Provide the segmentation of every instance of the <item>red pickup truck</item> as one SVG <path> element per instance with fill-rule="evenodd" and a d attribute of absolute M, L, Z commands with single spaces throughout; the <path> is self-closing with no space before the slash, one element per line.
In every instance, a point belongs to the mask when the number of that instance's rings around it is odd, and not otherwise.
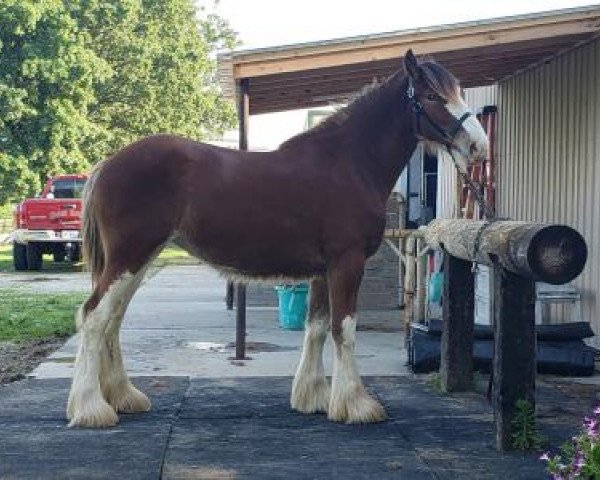
<path fill-rule="evenodd" d="M 81 257 L 81 237 L 80 232 L 82 203 L 81 199 L 83 188 L 87 179 L 86 175 L 60 175 L 52 177 L 48 180 L 40 196 L 25 200 L 15 208 L 14 215 L 15 230 L 13 234 L 13 257 L 15 270 L 19 271 L 28 270 L 40 270 L 43 262 L 42 254 L 53 254 L 54 261 L 61 262 L 66 260 L 74 262 L 79 261 Z"/>

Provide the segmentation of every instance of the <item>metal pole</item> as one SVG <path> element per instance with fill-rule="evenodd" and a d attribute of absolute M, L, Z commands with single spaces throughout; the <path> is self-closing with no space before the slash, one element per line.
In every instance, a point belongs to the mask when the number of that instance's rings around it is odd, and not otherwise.
<path fill-rule="evenodd" d="M 227 310 L 231 310 L 233 309 L 234 297 L 234 283 L 230 281 L 227 281 L 226 292 L 226 306 Z"/>
<path fill-rule="evenodd" d="M 246 344 L 245 340 L 246 334 L 246 285 L 240 282 L 237 287 L 236 334 L 236 360 L 242 360 L 246 358 L 245 352 L 246 348 Z M 239 108 L 238 112 L 239 122 L 239 150 L 248 150 L 248 131 L 249 109 L 249 79 L 244 78 L 239 81 Z"/>
<path fill-rule="evenodd" d="M 237 290 L 236 321 L 236 351 L 235 360 L 242 360 L 246 359 L 245 351 L 246 347 L 246 285 L 240 282 L 237 286 Z"/>

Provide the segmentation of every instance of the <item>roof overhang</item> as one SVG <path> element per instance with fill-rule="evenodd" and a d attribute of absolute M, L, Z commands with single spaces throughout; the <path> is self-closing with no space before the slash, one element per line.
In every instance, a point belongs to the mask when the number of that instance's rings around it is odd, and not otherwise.
<path fill-rule="evenodd" d="M 249 79 L 250 113 L 255 114 L 325 105 L 342 101 L 367 84 L 387 77 L 399 68 L 401 58 L 409 47 L 418 55 L 430 55 L 443 64 L 459 78 L 463 87 L 490 85 L 592 39 L 600 34 L 600 4 L 585 7 L 472 22 L 317 42 L 251 50 L 240 50 L 218 54 L 220 81 L 226 95 L 234 99 L 236 82 L 244 78 Z"/>

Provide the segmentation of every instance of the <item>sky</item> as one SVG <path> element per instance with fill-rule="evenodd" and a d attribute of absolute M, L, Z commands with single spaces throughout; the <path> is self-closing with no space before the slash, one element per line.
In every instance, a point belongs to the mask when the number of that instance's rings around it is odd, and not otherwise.
<path fill-rule="evenodd" d="M 359 35 L 379 33 L 430 26 L 575 7 L 597 3 L 593 1 L 563 0 L 450 0 L 438 1 L 416 0 L 371 0 L 365 1 L 337 0 L 219 0 L 196 0 L 197 5 L 217 14 L 226 19 L 237 33 L 242 43 L 242 48 L 255 48 L 315 41 Z M 285 139 L 302 130 L 306 116 L 306 112 L 297 111 L 281 114 L 256 115 L 251 118 L 249 135 L 251 148 L 274 148 Z"/>

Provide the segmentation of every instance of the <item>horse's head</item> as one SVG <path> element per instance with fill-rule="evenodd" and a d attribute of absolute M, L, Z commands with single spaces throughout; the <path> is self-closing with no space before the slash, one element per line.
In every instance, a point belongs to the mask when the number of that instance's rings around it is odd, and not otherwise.
<path fill-rule="evenodd" d="M 461 96 L 459 84 L 455 77 L 439 64 L 431 61 L 417 62 L 412 50 L 408 50 L 404 59 L 405 69 L 408 76 L 408 82 L 407 95 L 412 105 L 412 110 L 414 114 L 414 126 L 418 138 L 429 143 L 441 145 L 459 154 L 456 159 L 461 162 L 464 169 L 469 163 L 485 159 L 488 153 L 488 139 L 478 120 L 470 111 Z"/>

